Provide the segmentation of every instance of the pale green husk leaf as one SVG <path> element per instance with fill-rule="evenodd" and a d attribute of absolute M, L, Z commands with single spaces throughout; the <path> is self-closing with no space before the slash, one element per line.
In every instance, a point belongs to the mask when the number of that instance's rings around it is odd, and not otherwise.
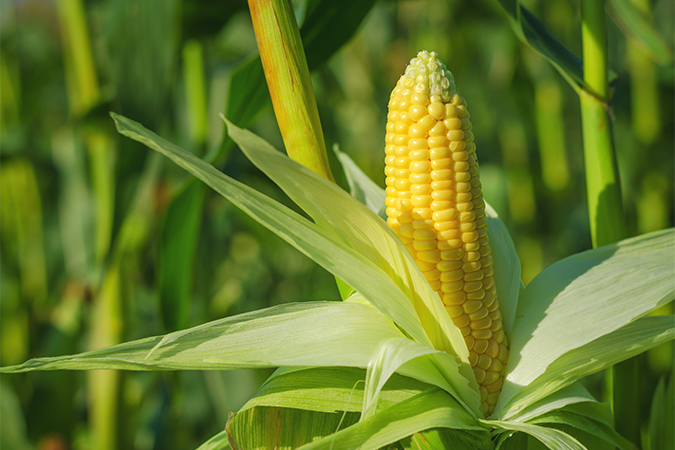
<path fill-rule="evenodd" d="M 508 417 L 509 421 L 525 422 L 540 416 L 548 412 L 562 408 L 572 404 L 584 402 L 596 402 L 596 400 L 580 382 L 576 382 L 553 393 L 538 401 L 516 414 Z"/>
<path fill-rule="evenodd" d="M 428 337 L 425 341 L 415 337 L 418 342 L 455 354 L 468 366 L 468 351 L 460 331 L 452 322 L 437 294 L 433 291 L 417 266 L 411 254 L 384 221 L 334 183 L 330 182 L 279 152 L 264 140 L 247 130 L 240 129 L 225 120 L 228 125 L 228 133 L 254 165 L 267 175 L 297 204 L 310 215 L 321 228 L 336 238 L 345 247 L 351 248 L 382 269 L 397 285 L 413 305 Z M 374 297 L 361 292 L 375 307 L 382 308 L 392 302 L 381 294 Z M 466 373 L 469 379 L 472 375 L 470 369 Z"/>
<path fill-rule="evenodd" d="M 224 430 L 219 433 L 201 445 L 195 450 L 228 450 L 231 448 L 228 441 L 227 436 L 227 432 Z"/>
<path fill-rule="evenodd" d="M 521 274 L 521 265 L 512 239 L 506 227 L 490 204 L 486 202 L 486 217 L 488 224 L 488 232 L 494 263 L 495 279 L 503 320 L 504 331 L 510 338 L 515 317 L 519 295 L 522 285 L 520 278 Z M 353 161 L 349 156 L 336 150 L 338 156 L 348 180 L 352 195 L 364 204 L 372 211 L 385 219 L 384 208 L 385 191 L 374 183 Z"/>
<path fill-rule="evenodd" d="M 662 343 L 675 338 L 675 330 L 672 316 L 654 316 L 641 318 L 630 324 L 566 354 L 551 364 L 543 374 L 514 397 L 512 402 L 500 414 L 507 418 L 552 393 L 586 376 L 599 371 L 643 352 Z"/>
<path fill-rule="evenodd" d="M 385 201 L 386 195 L 385 191 L 366 175 L 347 153 L 341 152 L 338 148 L 336 143 L 333 149 L 341 164 L 346 178 L 349 185 L 351 195 L 374 213 L 386 220 L 385 205 Z"/>
<path fill-rule="evenodd" d="M 520 297 L 516 322 L 513 334 L 506 382 L 497 406 L 499 411 L 526 386 L 532 386 L 533 381 L 546 372 L 548 367 L 566 353 L 590 343 L 601 337 L 619 329 L 672 299 L 675 288 L 675 279 L 672 275 L 675 251 L 675 234 L 672 229 L 648 234 L 568 257 L 546 268 L 529 284 Z M 567 371 L 572 367 L 560 366 L 557 370 Z M 609 357 L 605 361 L 619 362 Z M 630 344 L 625 339 L 621 345 Z"/>
<path fill-rule="evenodd" d="M 552 450 L 589 450 L 572 436 L 560 430 L 527 423 L 504 421 L 491 421 L 483 421 L 484 423 L 494 427 L 506 430 L 523 432 L 535 438 Z"/>
<path fill-rule="evenodd" d="M 386 341 L 382 341 L 370 361 L 365 382 L 365 393 L 361 421 L 375 414 L 379 393 L 387 381 L 396 371 L 441 387 L 460 401 L 467 410 L 472 411 L 475 415 L 479 414 L 476 407 L 480 401 L 477 386 L 473 389 L 467 387 L 466 383 L 456 383 L 453 381 L 462 378 L 457 371 L 457 365 L 452 356 L 444 352 L 427 347 L 405 338 L 395 338 Z M 461 399 L 467 399 L 464 403 Z"/>
<path fill-rule="evenodd" d="M 341 411 L 360 412 L 363 404 L 366 373 L 363 369 L 343 367 L 305 368 L 289 368 L 285 367 L 277 370 L 260 388 L 254 397 L 245 404 L 241 411 L 257 406 L 274 406 L 324 412 L 336 412 Z M 380 411 L 431 388 L 432 386 L 414 379 L 394 374 L 388 381 L 380 392 L 376 410 Z"/>
<path fill-rule="evenodd" d="M 386 273 L 370 260 L 347 246 L 341 241 L 284 206 L 249 187 L 232 179 L 192 154 L 158 136 L 137 123 L 122 116 L 112 114 L 120 133 L 146 145 L 168 157 L 178 165 L 203 181 L 253 218 L 359 292 L 417 341 L 423 343 L 430 343 L 409 300 Z M 233 139 L 237 128 L 230 124 Z M 281 154 L 283 160 L 291 160 Z"/>
<path fill-rule="evenodd" d="M 433 388 L 384 410 L 339 432 L 308 445 L 300 447 L 304 450 L 326 449 L 355 450 L 377 449 L 400 440 L 417 432 L 440 427 L 475 431 L 487 435 L 486 428 L 482 426 L 468 413 L 447 393 L 437 388 Z M 457 450 L 463 450 L 461 446 Z"/>

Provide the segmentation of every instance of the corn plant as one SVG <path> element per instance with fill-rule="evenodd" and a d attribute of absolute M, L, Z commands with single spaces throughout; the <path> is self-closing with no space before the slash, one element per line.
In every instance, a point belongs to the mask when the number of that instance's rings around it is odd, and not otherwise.
<path fill-rule="evenodd" d="M 345 154 L 335 150 L 351 189 L 349 194 L 333 182 L 303 46 L 290 3 L 285 0 L 250 1 L 250 6 L 266 79 L 289 158 L 261 138 L 223 117 L 228 135 L 250 161 L 290 197 L 308 218 L 219 171 L 212 165 L 124 116 L 111 113 L 118 131 L 170 159 L 335 276 L 344 301 L 290 303 L 221 319 L 161 336 L 145 338 L 74 355 L 40 358 L 0 369 L 4 373 L 44 370 L 226 370 L 248 368 L 278 368 L 248 403 L 229 419 L 225 430 L 200 447 L 243 449 L 264 448 L 343 449 L 415 448 L 492 449 L 526 448 L 528 435 L 550 449 L 635 448 L 615 429 L 610 405 L 596 401 L 579 380 L 675 338 L 672 316 L 645 316 L 675 299 L 675 281 L 672 276 L 675 230 L 663 230 L 612 243 L 557 261 L 523 287 L 520 264 L 511 236 L 495 210 L 483 198 L 467 99 L 461 96 L 452 75 L 435 53 L 421 52 L 411 62 L 390 96 L 385 152 L 387 190 L 381 189 Z"/>

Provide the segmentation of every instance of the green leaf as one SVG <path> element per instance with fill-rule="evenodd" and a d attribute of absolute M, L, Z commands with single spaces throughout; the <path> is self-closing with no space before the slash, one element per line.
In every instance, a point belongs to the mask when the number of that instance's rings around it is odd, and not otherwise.
<path fill-rule="evenodd" d="M 514 397 L 511 403 L 504 411 L 504 417 L 510 417 L 517 412 L 550 394 L 586 376 L 597 372 L 636 355 L 667 341 L 675 338 L 675 329 L 672 316 L 653 316 L 642 318 L 618 330 L 597 339 L 586 345 L 569 352 L 551 364 L 544 373 Z"/>
<path fill-rule="evenodd" d="M 227 432 L 224 430 L 214 436 L 196 449 L 197 450 L 228 450 L 231 448 L 228 441 L 227 436 Z"/>
<path fill-rule="evenodd" d="M 673 61 L 672 50 L 666 42 L 657 33 L 653 27 L 631 0 L 609 0 L 607 4 L 610 14 L 613 19 L 628 38 L 653 60 L 662 66 L 672 65 Z"/>
<path fill-rule="evenodd" d="M 374 4 L 374 0 L 343 0 L 339 5 L 330 0 L 313 0 L 308 3 L 305 20 L 300 30 L 308 66 L 311 71 L 317 69 L 325 62 L 343 45 L 350 39 Z M 262 109 L 271 105 L 268 88 L 265 79 L 261 61 L 258 55 L 249 60 L 235 71 L 230 85 L 228 101 L 226 108 L 226 117 L 234 123 L 242 127 L 247 127 Z"/>
<path fill-rule="evenodd" d="M 510 337 L 516 313 L 518 298 L 522 284 L 520 279 L 521 265 L 514 244 L 508 231 L 495 210 L 486 201 L 486 217 L 488 224 L 488 230 L 494 263 L 495 278 L 500 304 L 500 309 L 504 318 L 504 331 Z M 386 220 L 384 201 L 386 195 L 385 191 L 372 181 L 353 161 L 348 155 L 334 148 L 347 178 L 352 196 L 367 206 L 370 210 Z"/>
<path fill-rule="evenodd" d="M 521 265 L 512 238 L 505 225 L 501 220 L 495 210 L 486 202 L 486 218 L 488 225 L 489 242 L 492 252 L 495 284 L 497 289 L 500 308 L 503 318 L 503 327 L 507 336 L 511 339 L 521 289 L 523 289 L 521 278 Z"/>
<path fill-rule="evenodd" d="M 232 179 L 190 153 L 159 137 L 135 122 L 111 112 L 120 133 L 140 142 L 172 159 L 175 163 L 206 183 L 250 216 L 348 284 L 367 298 L 376 303 L 380 310 L 400 326 L 412 337 L 422 343 L 429 342 L 412 306 L 406 297 L 391 279 L 376 265 L 298 214 L 247 186 Z"/>
<path fill-rule="evenodd" d="M 540 416 L 554 410 L 560 409 L 569 405 L 585 402 L 596 404 L 595 399 L 580 382 L 576 382 L 549 395 L 514 415 L 509 415 L 507 418 L 512 421 L 525 422 Z"/>
<path fill-rule="evenodd" d="M 282 365 L 309 366 L 340 366 L 365 367 L 380 341 L 401 336 L 400 330 L 370 305 L 345 302 L 308 302 L 286 304 L 222 319 L 160 337 L 147 338 L 76 355 L 34 359 L 20 365 L 1 368 L 1 372 L 21 372 L 37 370 L 79 370 L 102 369 L 142 370 L 197 370 L 277 367 Z"/>
<path fill-rule="evenodd" d="M 582 60 L 575 55 L 549 34 L 543 24 L 530 12 L 520 4 L 518 0 L 498 0 L 509 17 L 513 30 L 519 39 L 547 59 L 576 90 L 582 89 L 589 90 L 584 81 Z"/>
<path fill-rule="evenodd" d="M 497 421 L 487 420 L 482 422 L 488 425 L 506 430 L 523 432 L 532 436 L 552 450 L 588 450 L 580 442 L 568 434 L 560 430 L 536 425 L 528 423 L 524 423 L 504 421 Z"/>
<path fill-rule="evenodd" d="M 335 145 L 333 149 L 336 154 L 343 168 L 350 190 L 351 195 L 360 202 L 366 206 L 369 210 L 378 215 L 384 220 L 386 220 L 385 208 L 384 201 L 385 203 L 386 194 L 384 190 L 369 178 L 351 158 L 348 154 L 341 152 Z"/>
<path fill-rule="evenodd" d="M 675 288 L 675 279 L 672 275 L 675 233 L 672 229 L 637 237 L 568 257 L 546 268 L 529 284 L 520 297 L 516 322 L 513 334 L 506 382 L 497 406 L 497 412 L 522 389 L 544 373 L 551 364 L 565 354 L 614 331 L 672 299 Z M 568 367 L 559 365 L 557 371 L 567 371 Z M 556 376 L 552 375 L 546 379 L 555 380 Z M 570 377 L 569 382 L 575 381 L 576 377 Z"/>
<path fill-rule="evenodd" d="M 363 369 L 343 367 L 317 368 L 290 368 L 286 367 L 277 370 L 261 387 L 253 398 L 242 407 L 241 411 L 257 406 L 273 406 L 324 412 L 346 411 L 351 412 L 361 412 L 363 402 L 366 373 Z M 379 411 L 412 397 L 432 387 L 427 384 L 414 379 L 394 374 L 387 382 L 381 391 L 377 407 Z"/>
<path fill-rule="evenodd" d="M 266 450 L 270 449 L 281 450 L 293 450 L 317 439 L 331 434 L 352 424 L 358 420 L 358 413 L 322 413 L 318 412 L 274 407 L 255 407 L 239 413 L 231 417 L 226 428 L 233 450 Z"/>
<path fill-rule="evenodd" d="M 173 200 L 165 215 L 161 234 L 159 288 L 160 302 L 164 324 L 166 331 L 174 331 L 189 326 L 190 305 L 192 290 L 193 268 L 201 223 L 203 201 L 205 189 L 203 183 L 191 182 Z"/>
<path fill-rule="evenodd" d="M 352 249 L 382 269 L 408 298 L 397 296 L 396 300 L 381 294 L 374 296 L 368 294 L 351 285 L 386 315 L 399 323 L 389 312 L 394 304 L 399 308 L 408 308 L 411 302 L 428 338 L 414 337 L 419 342 L 455 354 L 468 366 L 468 351 L 461 332 L 452 322 L 440 300 L 420 271 L 410 253 L 385 222 L 335 184 L 328 181 L 277 151 L 267 142 L 250 132 L 228 123 L 229 133 L 248 158 L 277 184 L 287 195 L 313 218 L 319 227 L 329 233 L 345 247 Z M 349 283 L 345 277 L 339 276 L 343 280 Z"/>
<path fill-rule="evenodd" d="M 458 365 L 455 359 L 447 353 L 425 346 L 404 338 L 396 338 L 379 343 L 379 347 L 373 355 L 369 363 L 365 383 L 365 393 L 361 421 L 375 414 L 379 393 L 387 381 L 396 371 L 440 387 L 455 397 L 468 411 L 472 411 L 474 415 L 480 416 L 479 408 L 480 400 L 477 383 L 471 387 L 460 374 Z"/>
<path fill-rule="evenodd" d="M 448 394 L 438 388 L 434 388 L 421 393 L 382 411 L 337 433 L 302 447 L 302 450 L 309 450 L 329 448 L 344 450 L 357 449 L 378 449 L 412 435 L 417 432 L 440 427 L 467 430 L 474 430 L 488 436 L 487 430 L 479 424 Z"/>
<path fill-rule="evenodd" d="M 612 426 L 596 421 L 582 415 L 575 414 L 568 411 L 560 410 L 550 412 L 535 419 L 528 422 L 534 424 L 564 424 L 581 430 L 597 437 L 617 447 L 622 450 L 636 450 L 633 445 L 614 430 Z"/>
<path fill-rule="evenodd" d="M 406 438 L 388 447 L 387 450 L 438 450 L 442 449 L 463 450 L 483 450 L 494 449 L 494 445 L 487 433 L 475 433 L 466 431 L 443 428 L 437 428 L 416 433 L 412 436 Z"/>

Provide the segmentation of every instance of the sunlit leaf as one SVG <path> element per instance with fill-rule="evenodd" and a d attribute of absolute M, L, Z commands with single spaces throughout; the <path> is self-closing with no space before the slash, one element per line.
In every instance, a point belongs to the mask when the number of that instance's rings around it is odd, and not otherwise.
<path fill-rule="evenodd" d="M 197 450 L 228 450 L 231 448 L 227 438 L 227 434 L 225 430 L 222 431 L 214 436 L 196 449 Z"/>
<path fill-rule="evenodd" d="M 566 433 L 558 429 L 545 427 L 528 423 L 524 423 L 504 421 L 484 421 L 495 427 L 508 430 L 523 432 L 535 438 L 552 450 L 588 450 L 578 440 Z"/>
<path fill-rule="evenodd" d="M 442 388 L 453 395 L 466 408 L 477 414 L 476 407 L 480 401 L 477 386 L 471 389 L 459 373 L 457 363 L 449 354 L 434 349 L 404 338 L 395 338 L 381 343 L 369 362 L 364 391 L 365 391 L 361 421 L 375 414 L 378 401 L 379 393 L 391 376 L 397 371 L 404 373 Z"/>
<path fill-rule="evenodd" d="M 358 413 L 348 412 L 336 412 L 332 413 L 273 407 L 255 407 L 238 413 L 229 420 L 226 428 L 231 442 L 233 450 L 273 449 L 278 450 L 293 450 L 322 437 L 327 436 L 354 423 L 358 418 Z"/>
<path fill-rule="evenodd" d="M 276 371 L 260 388 L 254 397 L 245 404 L 241 411 L 257 406 L 274 406 L 323 412 L 334 412 L 338 411 L 361 412 L 363 402 L 366 371 L 362 369 L 343 367 L 317 368 L 292 368 L 284 367 Z M 385 409 L 397 403 L 412 397 L 432 387 L 427 384 L 414 379 L 394 374 L 381 390 L 377 407 L 378 411 Z"/>
<path fill-rule="evenodd" d="M 576 382 L 538 401 L 516 414 L 507 416 L 509 420 L 514 421 L 525 422 L 554 410 L 560 409 L 569 405 L 584 402 L 596 402 L 596 400 L 580 382 Z"/>
<path fill-rule="evenodd" d="M 371 211 L 386 220 L 385 207 L 384 203 L 386 196 L 385 191 L 368 177 L 352 159 L 349 155 L 334 148 L 334 150 L 343 168 L 350 190 L 351 195 L 366 206 Z"/>
<path fill-rule="evenodd" d="M 288 194 L 291 199 L 307 212 L 323 230 L 333 235 L 345 247 L 353 249 L 386 272 L 413 304 L 430 342 L 437 348 L 457 354 L 463 361 L 468 363 L 468 352 L 460 331 L 452 322 L 437 294 L 433 292 L 407 249 L 386 223 L 334 183 L 329 182 L 276 150 L 264 140 L 250 132 L 228 124 L 229 133 L 250 160 Z M 361 291 L 367 299 L 386 314 L 384 308 L 391 308 L 392 299 L 382 295 L 370 296 Z"/>
<path fill-rule="evenodd" d="M 20 372 L 38 370 L 80 370 L 103 369 L 143 370 L 197 370 L 277 367 L 285 365 L 306 366 L 338 366 L 365 367 L 380 341 L 402 336 L 400 331 L 387 319 L 369 305 L 340 302 L 308 302 L 295 304 L 291 303 L 230 317 L 166 335 L 133 341 L 76 355 L 34 359 L 20 365 L 1 368 L 2 372 Z"/>
<path fill-rule="evenodd" d="M 375 264 L 342 243 L 298 214 L 249 187 L 234 180 L 188 152 L 161 138 L 135 122 L 121 116 L 112 114 L 120 133 L 139 141 L 170 158 L 178 165 L 199 178 L 250 216 L 348 284 L 374 303 L 385 315 L 393 320 L 415 339 L 422 343 L 428 343 L 429 341 L 409 301 L 392 280 Z M 284 160 L 290 160 L 284 156 Z"/>
<path fill-rule="evenodd" d="M 635 450 L 635 448 L 631 443 L 621 436 L 610 426 L 593 420 L 585 416 L 576 414 L 564 410 L 562 411 L 553 411 L 528 422 L 534 424 L 564 424 L 584 431 L 612 444 L 622 450 Z"/>
<path fill-rule="evenodd" d="M 568 257 L 546 268 L 527 286 L 519 300 L 517 319 L 512 338 L 507 380 L 497 406 L 498 411 L 525 386 L 530 386 L 535 379 L 543 374 L 551 364 L 565 354 L 614 331 L 672 299 L 675 288 L 675 280 L 672 276 L 675 234 L 671 229 L 637 237 Z M 622 357 L 630 352 L 631 348 L 620 350 Z M 566 371 L 573 366 L 559 366 L 557 370 Z M 612 359 L 607 352 L 605 363 Z M 557 376 L 551 375 L 550 380 L 558 380 Z"/>
<path fill-rule="evenodd" d="M 662 343 L 675 339 L 675 329 L 672 316 L 656 316 L 652 317 L 644 317 L 618 330 L 597 339 L 564 355 L 549 366 L 544 373 L 516 395 L 504 412 L 504 417 L 509 417 L 525 407 L 559 389 L 572 383 L 577 380 L 641 353 Z"/>
<path fill-rule="evenodd" d="M 474 431 L 488 435 L 487 430 L 475 421 L 450 395 L 439 389 L 435 388 L 419 394 L 382 411 L 337 433 L 302 447 L 303 450 L 310 450 L 328 448 L 345 450 L 356 449 L 378 449 L 389 444 L 396 442 L 419 431 L 440 427 Z"/>

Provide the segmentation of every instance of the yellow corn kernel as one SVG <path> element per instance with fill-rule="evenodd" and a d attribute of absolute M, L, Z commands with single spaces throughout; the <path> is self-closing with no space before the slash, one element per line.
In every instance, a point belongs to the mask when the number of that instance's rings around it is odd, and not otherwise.
<path fill-rule="evenodd" d="M 470 352 L 469 360 L 479 385 L 482 411 L 487 415 L 493 411 L 501 388 L 508 356 L 508 345 L 497 300 L 489 241 L 471 121 L 465 99 L 459 95 L 452 75 L 434 53 L 420 52 L 409 64 L 390 96 L 385 139 L 386 209 L 387 221 L 414 256 L 418 265 L 434 290 L 438 292 L 452 321 L 461 331 Z"/>

